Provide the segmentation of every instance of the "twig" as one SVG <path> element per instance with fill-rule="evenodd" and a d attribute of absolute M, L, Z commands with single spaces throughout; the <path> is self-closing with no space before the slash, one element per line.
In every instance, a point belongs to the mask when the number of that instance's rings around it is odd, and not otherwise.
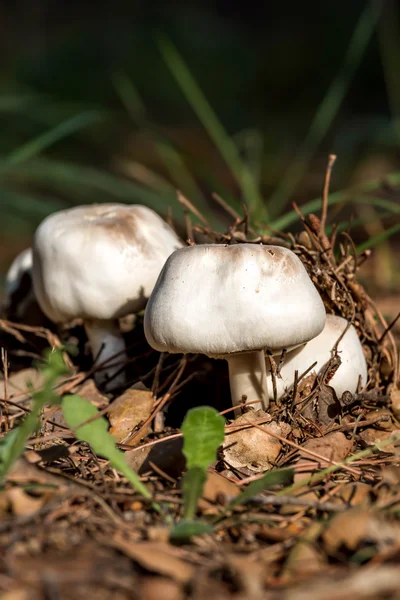
<path fill-rule="evenodd" d="M 323 192 L 322 203 L 321 216 L 320 223 L 321 231 L 325 236 L 325 229 L 327 216 L 328 206 L 329 192 L 329 188 L 332 170 L 337 157 L 333 153 L 329 157 L 325 177 Z"/>
<path fill-rule="evenodd" d="M 177 190 L 177 198 L 179 203 L 184 207 L 185 207 L 191 212 L 207 227 L 209 227 L 208 221 L 207 220 L 199 211 L 183 194 L 180 190 Z"/>
<path fill-rule="evenodd" d="M 241 219 L 240 215 L 236 212 L 234 208 L 228 204 L 225 200 L 216 193 L 212 193 L 212 197 L 228 214 L 236 220 L 240 220 Z"/>
<path fill-rule="evenodd" d="M 5 432 L 8 432 L 9 428 L 8 405 L 7 406 L 8 396 L 8 361 L 7 352 L 2 346 L 1 351 L 1 358 L 3 367 L 4 379 L 3 383 L 4 387 L 4 413 L 5 417 L 4 421 L 5 425 Z"/>
<path fill-rule="evenodd" d="M 170 399 L 178 383 L 180 378 L 182 375 L 187 363 L 187 359 L 185 355 L 181 360 L 181 364 L 177 374 L 168 391 L 157 405 L 155 409 L 142 425 L 139 430 L 130 435 L 128 439 L 126 440 L 125 445 L 132 444 L 136 439 L 141 437 L 155 417 L 157 413 L 161 410 Z"/>
<path fill-rule="evenodd" d="M 271 494 L 269 495 L 258 495 L 251 498 L 245 504 L 252 504 L 252 503 L 264 505 L 281 506 L 289 505 L 302 506 L 315 509 L 319 511 L 334 512 L 341 512 L 350 508 L 346 505 L 342 505 L 331 502 L 321 502 L 316 500 L 302 499 L 301 497 L 284 495 L 280 496 L 271 495 Z M 232 500 L 234 500 L 233 496 Z"/>

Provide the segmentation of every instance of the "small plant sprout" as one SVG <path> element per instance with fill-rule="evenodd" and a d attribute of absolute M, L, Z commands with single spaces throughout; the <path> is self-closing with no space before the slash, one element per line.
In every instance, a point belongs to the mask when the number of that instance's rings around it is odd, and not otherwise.
<path fill-rule="evenodd" d="M 166 258 L 183 244 L 170 227 L 153 211 L 145 206 L 114 204 L 94 204 L 57 212 L 46 218 L 36 230 L 33 245 L 33 281 L 35 293 L 40 306 L 45 314 L 56 323 L 64 323 L 77 318 L 83 319 L 93 356 L 106 366 L 96 374 L 96 383 L 105 384 L 111 379 L 108 389 L 122 385 L 125 377 L 118 373 L 125 353 L 125 346 L 118 324 L 118 318 L 143 310 Z M 116 361 L 111 360 L 118 353 Z"/>
<path fill-rule="evenodd" d="M 340 359 L 340 365 L 328 384 L 333 387 L 339 399 L 345 391 L 355 393 L 358 387 L 362 388 L 367 383 L 367 365 L 361 344 L 354 326 L 349 324 L 347 320 L 339 316 L 327 315 L 325 327 L 319 335 L 306 344 L 287 353 L 285 360 L 280 370 L 280 376 L 275 378 L 277 398 L 281 398 L 287 390 L 293 386 L 296 370 L 299 376 L 306 372 L 309 367 L 316 363 L 311 372 L 320 373 L 323 368 L 333 356 L 335 348 Z M 272 373 L 268 370 L 267 378 L 269 393 L 273 393 Z"/>
<path fill-rule="evenodd" d="M 326 315 L 322 301 L 299 258 L 288 249 L 276 246 L 265 246 L 245 243 L 236 245 L 198 245 L 177 250 L 169 257 L 158 279 L 145 311 L 145 335 L 150 345 L 157 350 L 172 353 L 201 353 L 214 358 L 225 358 L 228 362 L 232 402 L 234 406 L 240 405 L 244 397 L 257 408 L 267 408 L 269 403 L 264 352 L 265 348 L 275 353 L 298 346 L 318 335 L 324 327 Z"/>

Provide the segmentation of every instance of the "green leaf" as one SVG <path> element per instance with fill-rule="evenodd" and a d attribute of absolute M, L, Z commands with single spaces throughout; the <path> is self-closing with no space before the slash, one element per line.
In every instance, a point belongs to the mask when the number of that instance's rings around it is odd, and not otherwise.
<path fill-rule="evenodd" d="M 205 470 L 200 467 L 192 467 L 183 478 L 182 487 L 184 506 L 184 520 L 192 520 L 196 511 L 197 503 L 202 494 L 207 475 Z"/>
<path fill-rule="evenodd" d="M 171 541 L 180 541 L 180 542 L 189 540 L 191 537 L 200 535 L 204 534 L 208 534 L 213 532 L 213 526 L 207 523 L 201 521 L 193 520 L 182 520 L 181 522 L 174 526 L 170 533 L 170 537 Z"/>
<path fill-rule="evenodd" d="M 19 455 L 19 449 L 18 438 L 20 434 L 20 427 L 16 427 L 4 436 L 0 441 L 0 479 L 2 479 L 17 459 Z"/>
<path fill-rule="evenodd" d="M 108 431 L 108 423 L 104 417 L 102 417 L 96 407 L 79 395 L 65 395 L 62 401 L 62 408 L 64 417 L 69 427 L 74 430 L 77 438 L 90 444 L 93 450 L 96 454 L 109 460 L 113 467 L 120 471 L 129 480 L 133 487 L 147 499 L 151 499 L 151 495 L 138 476 L 126 463 L 124 454 L 116 446 L 114 438 Z M 160 507 L 154 502 L 153 507 L 160 513 Z"/>
<path fill-rule="evenodd" d="M 65 375 L 68 371 L 64 361 L 62 350 L 57 350 L 53 351 L 47 351 L 44 355 L 44 361 L 38 366 L 45 379 L 42 389 L 32 394 L 33 401 L 31 410 L 25 417 L 20 425 L 8 433 L 2 440 L 0 446 L 0 480 L 4 478 L 14 463 L 23 452 L 25 447 L 26 442 L 29 438 L 38 428 L 41 411 L 45 404 L 50 404 L 58 402 L 58 397 L 53 388 L 60 376 Z"/>
<path fill-rule="evenodd" d="M 263 477 L 250 483 L 242 493 L 229 503 L 226 509 L 230 510 L 239 505 L 246 503 L 249 499 L 270 488 L 278 484 L 286 484 L 292 480 L 294 473 L 294 469 L 282 469 L 280 470 L 272 471 L 268 473 Z"/>
<path fill-rule="evenodd" d="M 224 430 L 225 420 L 213 407 L 204 406 L 189 410 L 184 420 L 182 427 L 182 432 L 184 440 L 183 453 L 186 459 L 187 468 L 199 467 L 205 471 L 216 458 L 217 449 L 222 443 L 224 439 Z"/>

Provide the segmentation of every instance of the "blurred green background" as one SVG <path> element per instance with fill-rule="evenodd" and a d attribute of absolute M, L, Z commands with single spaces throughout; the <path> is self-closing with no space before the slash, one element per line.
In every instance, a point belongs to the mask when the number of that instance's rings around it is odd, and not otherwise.
<path fill-rule="evenodd" d="M 0 2 L 0 120 L 0 270 L 3 274 L 17 252 L 29 245 L 34 228 L 49 212 L 77 204 L 108 201 L 147 203 L 165 216 L 170 206 L 176 223 L 184 220 L 175 195 L 179 187 L 215 228 L 225 228 L 232 220 L 210 196 L 215 191 L 240 212 L 245 201 L 255 224 L 289 230 L 298 226 L 290 205 L 294 199 L 306 210 L 317 210 L 329 153 L 338 154 L 332 177 L 330 222 L 339 221 L 346 227 L 351 218 L 357 243 L 377 246 L 379 284 L 394 290 L 399 283 L 397 247 L 400 228 L 400 8 L 398 0 L 353 0 L 349 2 L 293 1 L 271 2 L 214 0 L 103 2 L 56 0 L 12 0 Z"/>

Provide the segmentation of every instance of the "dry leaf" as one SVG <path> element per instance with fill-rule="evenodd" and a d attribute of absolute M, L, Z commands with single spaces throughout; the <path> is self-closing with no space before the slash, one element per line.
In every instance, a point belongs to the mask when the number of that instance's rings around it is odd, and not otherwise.
<path fill-rule="evenodd" d="M 96 385 L 93 379 L 88 379 L 79 387 L 77 393 L 99 409 L 102 409 L 109 404 L 109 399 L 105 395 L 101 394 Z"/>
<path fill-rule="evenodd" d="M 272 468 L 281 450 L 281 442 L 275 437 L 267 433 L 269 431 L 284 438 L 290 431 L 290 427 L 284 423 L 279 424 L 267 413 L 261 410 L 257 411 L 252 411 L 238 417 L 232 424 L 239 426 L 251 425 L 252 421 L 260 421 L 263 419 L 271 419 L 268 423 L 261 425 L 261 429 L 258 427 L 248 427 L 227 435 L 223 444 L 223 451 L 224 457 L 227 463 L 232 466 L 239 469 L 246 468 L 253 472 L 263 472 Z"/>
<path fill-rule="evenodd" d="M 300 449 L 300 457 L 295 464 L 301 465 L 315 460 L 316 468 L 321 469 L 325 468 L 332 463 L 329 461 L 339 462 L 343 461 L 351 450 L 352 445 L 352 441 L 347 439 L 342 432 L 332 432 L 322 437 L 309 440 L 301 447 L 318 455 L 322 458 L 319 459 Z M 296 473 L 294 480 L 297 481 L 310 477 L 308 473 Z"/>
<path fill-rule="evenodd" d="M 400 524 L 389 521 L 383 516 L 368 510 L 356 508 L 334 516 L 323 533 L 322 536 L 325 548 L 329 554 L 334 555 L 342 546 L 354 552 L 361 544 L 377 544 L 379 551 L 383 551 L 395 545 L 400 544 Z"/>
<path fill-rule="evenodd" d="M 122 442 L 131 434 L 134 429 L 148 419 L 152 411 L 153 405 L 153 397 L 151 391 L 146 388 L 143 384 L 139 383 L 133 387 L 128 389 L 111 404 L 108 413 L 108 417 L 111 425 L 110 432 L 118 442 Z M 139 439 L 137 436 L 132 443 L 133 446 L 139 443 L 141 439 L 145 437 L 150 430 L 150 426 L 142 434 Z"/>
<path fill-rule="evenodd" d="M 132 543 L 128 540 L 124 539 L 119 532 L 110 540 L 110 544 L 114 547 L 136 562 L 142 567 L 149 571 L 170 577 L 178 582 L 187 583 L 194 576 L 194 568 L 176 556 L 173 546 L 167 544 L 148 542 L 136 543 Z"/>
<path fill-rule="evenodd" d="M 363 431 L 359 434 L 359 438 L 365 443 L 370 446 L 372 446 L 390 438 L 396 436 L 400 436 L 400 430 L 396 429 L 392 431 L 383 431 L 370 427 Z M 382 449 L 383 452 L 387 452 L 395 454 L 400 454 L 400 440 L 392 444 L 389 444 Z"/>
<path fill-rule="evenodd" d="M 41 595 L 39 592 L 31 589 L 27 590 L 28 589 L 19 588 L 5 593 L 1 595 L 1 600 L 39 600 Z"/>
<path fill-rule="evenodd" d="M 9 500 L 13 514 L 18 517 L 30 516 L 38 512 L 42 508 L 46 501 L 46 497 L 34 498 L 25 493 L 21 488 L 14 487 L 6 491 Z"/>
<path fill-rule="evenodd" d="M 315 545 L 313 541 L 304 541 L 302 540 L 297 542 L 290 552 L 283 571 L 283 576 L 292 577 L 299 575 L 303 576 L 317 573 L 327 565 L 322 554 Z"/>
<path fill-rule="evenodd" d="M 396 419 L 396 420 L 400 421 L 400 390 L 393 390 L 390 395 L 391 407 L 391 409 Z"/>
<path fill-rule="evenodd" d="M 75 488 L 80 489 L 79 484 L 49 472 L 33 464 L 30 464 L 24 457 L 20 457 L 13 466 L 7 476 L 7 481 L 20 484 L 35 483 L 56 488 L 59 493 L 63 493 L 68 489 Z"/>
<path fill-rule="evenodd" d="M 33 368 L 28 368 L 11 375 L 7 381 L 7 390 L 5 388 L 5 384 L 4 380 L 0 381 L 0 397 L 5 398 L 7 392 L 7 396 L 11 399 L 15 398 L 16 402 L 20 403 L 30 398 L 31 394 L 28 390 L 28 385 L 32 385 L 35 390 L 39 389 L 43 386 L 44 378 L 42 374 L 37 370 Z"/>
<path fill-rule="evenodd" d="M 365 507 L 371 505 L 371 488 L 368 484 L 361 482 L 356 481 L 347 483 L 339 490 L 339 495 L 332 498 L 333 502 L 338 501 L 339 503 L 342 501 L 353 506 L 361 506 Z"/>
<path fill-rule="evenodd" d="M 199 506 L 203 511 L 213 506 L 217 502 L 222 500 L 223 504 L 225 499 L 228 501 L 240 493 L 240 489 L 236 484 L 225 477 L 214 471 L 209 471 L 207 474 L 207 478 L 202 497 L 199 501 Z"/>
<path fill-rule="evenodd" d="M 163 441 L 152 446 L 130 450 L 125 453 L 125 458 L 129 466 L 136 472 L 143 474 L 153 470 L 151 464 L 153 464 L 169 475 L 176 478 L 181 475 L 185 467 L 185 459 L 182 453 L 183 442 L 182 438 L 175 438 Z"/>
<path fill-rule="evenodd" d="M 227 557 L 228 568 L 231 570 L 238 587 L 240 591 L 244 592 L 248 598 L 262 598 L 263 590 L 263 584 L 264 566 L 259 562 L 254 561 L 252 557 L 245 554 L 232 554 Z"/>
<path fill-rule="evenodd" d="M 303 416 L 313 422 L 317 422 L 325 426 L 326 428 L 333 423 L 341 412 L 341 405 L 338 399 L 334 388 L 328 385 L 320 384 L 320 388 L 315 402 L 309 402 L 301 412 Z"/>
<path fill-rule="evenodd" d="M 181 585 L 175 581 L 164 577 L 143 577 L 140 583 L 139 590 L 139 596 L 141 600 L 160 600 L 161 597 L 164 600 L 184 600 L 185 595 Z"/>

